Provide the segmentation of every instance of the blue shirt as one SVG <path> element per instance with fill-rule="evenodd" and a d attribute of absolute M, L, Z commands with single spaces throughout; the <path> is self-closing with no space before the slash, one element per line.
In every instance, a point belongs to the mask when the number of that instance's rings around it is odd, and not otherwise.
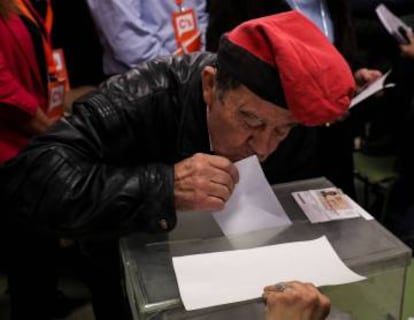
<path fill-rule="evenodd" d="M 87 0 L 90 10 L 98 31 L 103 48 L 103 66 L 105 74 L 109 75 L 123 72 L 140 63 L 161 56 L 169 55 L 178 50 L 172 23 L 172 13 L 178 10 L 175 0 Z M 208 19 L 206 11 L 206 0 L 183 0 L 183 8 L 190 7 L 194 9 L 197 16 L 199 29 L 202 35 L 203 46 Z"/>
<path fill-rule="evenodd" d="M 309 19 L 315 23 L 321 31 L 327 36 L 332 43 L 334 42 L 334 30 L 333 25 L 327 5 L 325 0 L 287 0 L 287 2 L 291 8 L 299 11 Z"/>

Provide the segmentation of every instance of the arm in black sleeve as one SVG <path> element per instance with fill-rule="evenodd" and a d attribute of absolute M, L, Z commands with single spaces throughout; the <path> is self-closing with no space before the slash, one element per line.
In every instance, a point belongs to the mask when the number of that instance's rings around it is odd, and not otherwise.
<path fill-rule="evenodd" d="M 18 157 L 4 165 L 0 170 L 0 189 L 9 218 L 34 228 L 61 236 L 82 237 L 87 236 L 118 235 L 137 230 L 154 232 L 170 230 L 175 226 L 176 220 L 174 204 L 174 182 L 173 163 L 149 160 L 145 148 L 140 148 L 140 144 L 145 144 L 147 128 L 155 122 L 172 116 L 163 114 L 157 105 L 151 109 L 146 105 L 154 99 L 148 97 L 152 89 L 147 86 L 136 92 L 127 94 L 120 90 L 111 97 L 101 93 L 97 93 L 75 106 L 72 116 L 57 123 L 45 134 L 35 139 Z M 117 89 L 134 90 L 139 82 L 132 79 L 121 78 L 116 83 Z M 137 70 L 132 77 L 140 78 L 140 74 Z M 163 137 L 155 137 L 155 141 L 161 141 Z M 154 141 L 146 141 L 147 146 Z"/>

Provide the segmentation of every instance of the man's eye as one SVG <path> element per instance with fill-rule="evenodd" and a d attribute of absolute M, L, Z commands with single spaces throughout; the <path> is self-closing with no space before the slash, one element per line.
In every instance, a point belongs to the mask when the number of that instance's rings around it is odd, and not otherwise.
<path fill-rule="evenodd" d="M 244 121 L 247 126 L 255 128 L 258 127 L 262 126 L 264 124 L 263 120 L 262 120 L 256 116 L 250 113 L 245 112 L 241 111 L 242 116 Z"/>
<path fill-rule="evenodd" d="M 286 128 L 287 127 L 283 128 L 276 128 L 274 131 L 274 133 L 276 136 L 283 137 L 287 136 L 290 130 L 290 128 Z"/>
<path fill-rule="evenodd" d="M 250 127 L 259 127 L 263 125 L 263 122 L 259 119 L 255 119 L 249 118 L 251 119 L 245 119 L 245 123 Z"/>

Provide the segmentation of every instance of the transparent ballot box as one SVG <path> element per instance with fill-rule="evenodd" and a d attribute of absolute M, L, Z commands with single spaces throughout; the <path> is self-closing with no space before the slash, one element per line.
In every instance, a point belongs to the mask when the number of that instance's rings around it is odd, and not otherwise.
<path fill-rule="evenodd" d="M 272 186 L 274 191 L 293 224 L 288 227 L 268 229 L 226 238 L 210 214 L 178 213 L 178 225 L 171 233 L 159 235 L 135 234 L 121 240 L 120 244 L 127 294 L 134 319 L 207 319 L 211 320 L 248 319 L 263 319 L 263 304 L 259 299 L 186 312 L 181 302 L 172 263 L 172 257 L 192 254 L 251 248 L 295 241 L 312 240 L 325 235 L 345 264 L 354 271 L 368 278 L 363 281 L 349 284 L 320 288 L 331 299 L 332 305 L 331 319 L 400 319 L 401 315 L 406 270 L 411 260 L 411 250 L 375 220 L 368 220 L 357 218 L 312 224 L 308 220 L 292 197 L 291 192 L 332 187 L 331 183 L 323 177 Z"/>

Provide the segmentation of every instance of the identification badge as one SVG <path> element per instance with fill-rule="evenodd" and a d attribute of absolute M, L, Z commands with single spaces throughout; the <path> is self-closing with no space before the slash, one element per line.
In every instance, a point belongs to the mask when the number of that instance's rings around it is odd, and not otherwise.
<path fill-rule="evenodd" d="M 49 118 L 58 118 L 62 116 L 64 111 L 64 107 L 65 85 L 65 81 L 61 81 L 57 80 L 49 83 L 49 104 L 47 114 Z"/>
<path fill-rule="evenodd" d="M 56 70 L 56 75 L 55 73 L 56 78 L 60 81 L 65 81 L 65 90 L 68 91 L 70 90 L 70 87 L 68 74 L 64 56 L 64 53 L 62 49 L 57 49 L 53 50 L 53 59 L 55 64 Z"/>
<path fill-rule="evenodd" d="M 197 21 L 195 13 L 192 8 L 188 8 L 178 12 L 174 12 L 172 16 L 174 30 L 177 43 L 177 49 L 176 53 L 180 54 L 197 51 L 201 49 L 201 40 L 200 33 L 198 29 Z"/>

